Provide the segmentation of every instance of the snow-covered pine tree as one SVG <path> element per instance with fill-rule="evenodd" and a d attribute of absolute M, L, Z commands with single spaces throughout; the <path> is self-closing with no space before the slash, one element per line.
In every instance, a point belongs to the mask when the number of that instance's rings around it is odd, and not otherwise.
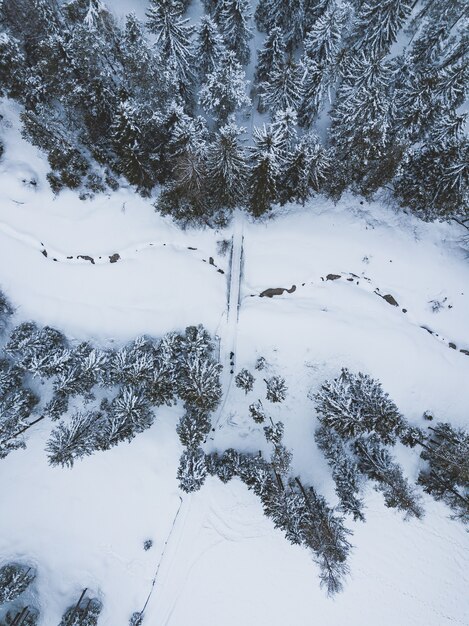
<path fill-rule="evenodd" d="M 280 66 L 272 69 L 267 80 L 259 85 L 259 93 L 262 109 L 269 109 L 273 112 L 289 108 L 297 111 L 303 99 L 303 89 L 302 82 L 304 70 L 301 64 L 297 63 L 293 57 L 289 56 L 285 62 Z"/>
<path fill-rule="evenodd" d="M 249 207 L 251 212 L 255 217 L 259 217 L 268 211 L 273 203 L 278 199 L 277 185 L 279 181 L 281 173 L 281 169 L 284 164 L 285 156 L 282 149 L 280 138 L 273 132 L 272 128 L 264 125 L 262 128 L 255 127 L 253 134 L 255 144 L 251 149 L 251 170 L 248 187 L 249 191 Z"/>
<path fill-rule="evenodd" d="M 246 186 L 249 173 L 246 152 L 241 143 L 241 138 L 246 129 L 237 126 L 234 122 L 230 122 L 218 130 L 216 137 L 209 147 L 207 155 L 207 176 L 209 183 L 210 193 L 215 206 L 221 208 L 225 207 L 232 208 L 243 205 L 246 200 Z"/>
<path fill-rule="evenodd" d="M 226 46 L 215 21 L 209 15 L 205 15 L 201 18 L 197 33 L 197 37 L 195 43 L 195 50 L 194 54 L 198 72 L 199 79 L 205 82 L 207 75 L 214 72 L 226 52 Z"/>
<path fill-rule="evenodd" d="M 367 437 L 360 437 L 355 441 L 354 448 L 357 455 L 359 470 L 372 480 L 377 481 L 376 490 L 382 493 L 387 507 L 394 508 L 404 512 L 407 517 L 414 516 L 419 519 L 424 515 L 419 496 L 403 475 L 401 468 L 392 458 L 388 450 L 382 446 L 377 436 L 373 434 Z"/>
<path fill-rule="evenodd" d="M 283 402 L 286 398 L 287 388 L 284 377 L 279 376 L 273 376 L 265 380 L 266 386 L 266 397 L 270 402 L 275 403 Z"/>
<path fill-rule="evenodd" d="M 241 369 L 235 377 L 235 383 L 237 387 L 244 390 L 246 394 L 253 389 L 253 385 L 255 381 L 255 379 L 251 372 L 245 368 Z"/>
<path fill-rule="evenodd" d="M 214 115 L 220 125 L 226 122 L 229 115 L 238 109 L 250 105 L 251 101 L 247 93 L 247 82 L 245 78 L 245 73 L 241 66 L 237 60 L 235 53 L 231 51 L 223 55 L 213 72 L 208 75 L 206 81 L 202 86 L 199 93 L 199 102 L 204 109 Z"/>
<path fill-rule="evenodd" d="M 0 606 L 14 600 L 23 593 L 34 580 L 36 576 L 35 569 L 26 565 L 17 563 L 8 563 L 0 568 Z"/>
<path fill-rule="evenodd" d="M 0 358 L 0 459 L 5 458 L 11 451 L 26 447 L 22 434 L 28 428 L 30 423 L 28 419 L 39 400 L 31 390 L 24 386 L 23 370 L 17 366 L 13 365 L 8 359 Z"/>
<path fill-rule="evenodd" d="M 216 13 L 219 27 L 228 48 L 234 52 L 240 64 L 245 65 L 249 62 L 250 56 L 249 40 L 252 38 L 252 32 L 249 23 L 251 16 L 249 0 L 220 0 L 220 6 Z"/>
<path fill-rule="evenodd" d="M 14 310 L 11 304 L 5 294 L 0 289 L 0 335 L 4 332 L 10 318 L 13 314 Z"/>
<path fill-rule="evenodd" d="M 183 18 L 181 14 L 181 4 L 176 0 L 151 0 L 147 13 L 147 27 L 156 37 L 156 44 L 161 52 L 162 57 L 176 73 L 179 80 L 187 87 L 191 84 L 193 77 L 194 54 L 191 40 L 194 30 L 187 18 Z"/>
<path fill-rule="evenodd" d="M 320 192 L 324 187 L 332 167 L 332 162 L 329 152 L 321 143 L 316 134 L 309 133 L 302 136 L 292 152 L 288 156 L 287 166 L 282 179 L 281 192 L 281 203 L 295 201 L 304 204 L 313 192 Z"/>
<path fill-rule="evenodd" d="M 211 423 L 206 411 L 188 406 L 184 414 L 181 418 L 176 429 L 178 435 L 182 445 L 188 448 L 194 449 L 200 446 L 205 439 L 211 428 Z"/>
<path fill-rule="evenodd" d="M 116 171 L 126 177 L 128 181 L 144 193 L 148 193 L 155 182 L 155 173 L 152 169 L 148 143 L 148 139 L 143 135 L 140 124 L 142 117 L 137 103 L 124 95 L 120 100 L 115 112 L 114 119 L 110 131 L 112 146 L 116 156 Z"/>
<path fill-rule="evenodd" d="M 318 446 L 324 454 L 332 471 L 332 474 L 335 484 L 336 493 L 340 501 L 340 510 L 345 513 L 352 515 L 354 520 L 364 521 L 363 507 L 364 507 L 363 501 L 360 497 L 360 474 L 354 457 L 344 441 L 340 438 L 334 430 L 321 426 L 315 431 L 315 439 Z"/>
<path fill-rule="evenodd" d="M 288 162 L 297 142 L 297 130 L 298 118 L 296 110 L 288 106 L 286 109 L 281 109 L 276 111 L 272 124 L 273 131 L 279 139 L 281 147 L 285 154 Z"/>
<path fill-rule="evenodd" d="M 207 412 L 213 411 L 217 406 L 221 397 L 221 387 L 219 375 L 222 368 L 219 364 L 207 358 L 201 358 L 196 355 L 189 355 L 185 357 L 181 363 L 181 374 L 178 382 L 179 388 L 178 396 L 186 402 L 188 406 L 201 409 Z"/>
<path fill-rule="evenodd" d="M 187 493 L 193 492 L 199 490 L 205 481 L 207 474 L 207 469 L 204 451 L 199 447 L 194 448 L 187 448 L 183 453 L 180 459 L 180 463 L 177 473 L 180 488 Z"/>
<path fill-rule="evenodd" d="M 37 626 L 40 616 L 39 611 L 34 607 L 27 606 L 19 608 L 15 607 L 15 609 L 7 611 L 3 621 L 1 622 L 1 626 Z"/>
<path fill-rule="evenodd" d="M 393 444 L 404 425 L 403 418 L 395 404 L 383 390 L 380 382 L 363 373 L 353 374 L 345 367 L 338 378 L 324 382 L 318 394 L 313 395 L 321 424 L 326 428 L 333 428 L 343 439 L 347 439 L 369 433 L 375 433 L 386 444 Z"/>
<path fill-rule="evenodd" d="M 105 414 L 98 422 L 98 430 L 97 434 L 100 448 L 105 449 L 114 446 L 123 441 L 130 441 L 138 434 L 151 427 L 155 417 L 151 406 L 141 391 L 136 388 L 129 386 L 121 388 L 118 394 L 110 403 L 104 402 L 101 407 Z"/>
<path fill-rule="evenodd" d="M 417 482 L 423 487 L 424 491 L 430 494 L 436 499 L 442 501 L 452 509 L 452 517 L 460 520 L 465 523 L 469 523 L 469 433 L 462 429 L 454 427 L 447 423 L 439 423 L 429 428 L 430 433 L 426 440 L 420 457 L 426 462 L 426 466 L 421 470 Z"/>
<path fill-rule="evenodd" d="M 249 411 L 250 415 L 256 423 L 260 424 L 264 422 L 267 417 L 264 408 L 260 399 L 250 405 L 249 406 Z"/>
<path fill-rule="evenodd" d="M 255 12 L 255 18 L 258 29 L 263 32 L 270 32 L 272 28 L 277 27 L 281 29 L 283 33 L 287 47 L 291 51 L 303 41 L 306 23 L 305 18 L 310 8 L 307 1 L 301 0 L 260 0 Z"/>
<path fill-rule="evenodd" d="M 264 82 L 270 82 L 270 77 L 272 72 L 277 71 L 283 66 L 285 59 L 285 44 L 282 31 L 279 27 L 274 27 L 269 32 L 265 39 L 263 46 L 258 53 L 255 77 L 258 84 Z"/>
<path fill-rule="evenodd" d="M 63 616 L 59 625 L 60 626 L 96 626 L 98 622 L 99 616 L 102 610 L 102 603 L 99 599 L 94 597 L 90 598 L 86 597 L 86 588 L 82 594 L 76 605 L 69 607 Z"/>
<path fill-rule="evenodd" d="M 403 26 L 411 11 L 414 4 L 411 0 L 365 0 L 361 6 L 357 19 L 355 32 L 352 37 L 355 42 L 354 50 L 365 50 L 367 55 L 374 57 L 381 57 L 389 52 L 391 45 L 396 41 L 398 32 Z"/>
<path fill-rule="evenodd" d="M 102 422 L 102 414 L 94 411 L 77 412 L 67 421 L 61 421 L 52 431 L 49 439 L 46 445 L 49 463 L 53 466 L 59 465 L 63 467 L 73 467 L 75 460 L 91 455 L 99 446 L 100 434 Z"/>

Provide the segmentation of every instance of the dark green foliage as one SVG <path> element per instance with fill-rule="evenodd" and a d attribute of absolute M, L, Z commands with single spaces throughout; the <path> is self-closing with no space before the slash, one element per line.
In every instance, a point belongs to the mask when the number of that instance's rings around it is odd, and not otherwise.
<path fill-rule="evenodd" d="M 205 456 L 202 449 L 199 447 L 194 448 L 187 448 L 183 453 L 181 457 L 179 467 L 177 473 L 177 478 L 179 481 L 179 487 L 184 491 L 188 493 L 196 491 L 200 489 L 204 482 L 207 474 Z"/>
<path fill-rule="evenodd" d="M 76 605 L 71 606 L 64 614 L 58 626 L 96 626 L 98 623 L 99 616 L 102 610 L 102 602 L 97 598 L 90 598 L 86 597 L 86 589 L 85 589 Z"/>
<path fill-rule="evenodd" d="M 403 418 L 395 404 L 383 390 L 380 382 L 363 373 L 353 374 L 345 367 L 336 379 L 325 382 L 314 398 L 321 423 L 327 428 L 333 428 L 344 439 L 358 436 L 368 433 L 376 433 L 384 444 L 394 444 L 404 424 Z"/>
<path fill-rule="evenodd" d="M 277 199 L 278 192 L 277 187 L 284 158 L 280 137 L 269 127 L 264 126 L 263 128 L 254 128 L 254 136 L 255 145 L 251 150 L 251 172 L 249 182 L 249 209 L 256 218 L 266 213 Z"/>
<path fill-rule="evenodd" d="M 266 387 L 267 385 L 266 398 L 271 402 L 276 403 L 283 402 L 285 399 L 287 391 L 286 383 L 284 378 L 280 376 L 273 376 L 268 379 L 265 379 Z"/>
<path fill-rule="evenodd" d="M 34 580 L 36 576 L 35 569 L 19 563 L 10 563 L 0 567 L 0 606 L 13 600 L 20 596 Z"/>
<path fill-rule="evenodd" d="M 250 56 L 249 41 L 253 35 L 249 25 L 249 21 L 251 17 L 249 0 L 220 0 L 216 13 L 220 29 L 226 44 L 235 54 L 241 65 L 245 65 L 249 62 Z"/>
<path fill-rule="evenodd" d="M 364 521 L 363 506 L 363 502 L 360 496 L 360 479 L 358 467 L 345 442 L 338 436 L 334 430 L 321 426 L 315 431 L 315 439 L 319 447 L 324 454 L 332 470 L 332 474 L 336 487 L 336 492 L 340 502 L 340 507 L 343 512 L 352 515 L 355 520 Z"/>
<path fill-rule="evenodd" d="M 7 325 L 9 318 L 13 315 L 14 311 L 13 307 L 4 293 L 0 289 L 0 334 L 3 333 Z"/>
<path fill-rule="evenodd" d="M 469 522 L 469 434 L 465 430 L 453 427 L 447 423 L 439 423 L 429 429 L 430 433 L 425 440 L 421 454 L 422 459 L 426 461 L 426 465 L 419 474 L 418 482 L 425 491 L 437 499 L 442 501 L 451 508 L 453 517 L 467 523 Z"/>
<path fill-rule="evenodd" d="M 423 510 L 420 503 L 420 498 L 404 477 L 401 468 L 392 458 L 389 452 L 379 441 L 378 437 L 372 435 L 366 438 L 358 438 L 354 445 L 357 456 L 359 470 L 372 480 L 377 481 L 376 489 L 383 493 L 386 506 L 402 511 L 408 516 L 414 516 L 420 519 L 423 515 Z"/>
<path fill-rule="evenodd" d="M 249 406 L 249 412 L 254 421 L 259 424 L 263 423 L 266 419 L 266 414 L 262 404 L 261 400 L 257 400 L 257 401 Z"/>
<path fill-rule="evenodd" d="M 247 369 L 243 369 L 235 376 L 235 382 L 236 386 L 244 390 L 246 394 L 253 389 L 253 385 L 255 381 L 254 376 Z"/>

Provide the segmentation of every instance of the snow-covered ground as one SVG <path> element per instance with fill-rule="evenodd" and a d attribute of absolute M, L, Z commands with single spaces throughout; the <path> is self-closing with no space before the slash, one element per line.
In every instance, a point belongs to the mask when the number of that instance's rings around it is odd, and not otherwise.
<path fill-rule="evenodd" d="M 221 337 L 223 355 L 236 344 L 236 370 L 253 367 L 258 355 L 267 358 L 267 371 L 258 373 L 255 388 L 247 397 L 224 376 L 226 403 L 208 447 L 257 450 L 263 443 L 260 429 L 248 417 L 248 403 L 265 396 L 264 375 L 284 375 L 290 391 L 284 404 L 268 407 L 273 416 L 285 422 L 285 444 L 294 451 L 293 468 L 335 503 L 333 485 L 326 465 L 314 442 L 315 415 L 307 393 L 345 366 L 377 376 L 410 422 L 422 425 L 422 412 L 429 409 L 440 419 L 467 426 L 469 356 L 459 350 L 469 350 L 469 264 L 458 244 L 459 231 L 450 225 L 428 225 L 384 207 L 347 197 L 337 206 L 318 197 L 305 207 L 288 207 L 263 223 L 251 223 L 245 216 L 235 223 L 235 240 L 244 237 L 239 316 L 227 311 L 227 286 L 230 281 L 230 258 L 217 253 L 217 241 L 232 239 L 233 225 L 221 232 L 180 230 L 129 189 L 83 202 L 71 191 L 54 198 L 45 181 L 47 166 L 42 155 L 19 137 L 16 108 L 3 104 L 2 131 L 7 150 L 0 164 L 0 285 L 17 307 L 15 321 L 30 319 L 56 326 L 74 338 L 121 342 L 143 333 L 156 335 L 199 322 Z M 174 430 L 181 408 L 162 409 L 154 426 L 131 442 L 79 462 L 71 471 L 48 467 L 43 447 L 51 425 L 43 422 L 30 435 L 27 450 L 15 452 L 1 462 L 0 560 L 25 557 L 38 563 L 37 591 L 42 609 L 42 626 L 56 626 L 63 612 L 86 586 L 103 597 L 102 626 L 126 626 L 131 613 L 141 609 L 146 601 L 166 538 L 171 534 L 145 614 L 148 626 L 227 626 L 382 625 L 437 626 L 469 623 L 469 536 L 461 524 L 448 520 L 449 510 L 424 495 L 426 514 L 422 521 L 404 522 L 399 514 L 384 507 L 381 496 L 369 488 L 365 524 L 349 522 L 354 548 L 350 561 L 351 573 L 343 593 L 331 600 L 319 589 L 317 569 L 307 551 L 289 544 L 263 515 L 259 501 L 238 480 L 225 485 L 210 478 L 200 492 L 180 498 L 175 477 L 181 448 Z M 396 450 L 411 480 L 418 476 L 418 451 Z M 265 288 L 295 286 L 296 290 L 271 299 L 257 297 Z M 143 551 L 143 541 L 152 538 L 152 549 Z M 398 306 L 390 304 L 380 296 L 392 295 Z M 443 306 L 435 313 L 431 302 L 439 300 Z"/>

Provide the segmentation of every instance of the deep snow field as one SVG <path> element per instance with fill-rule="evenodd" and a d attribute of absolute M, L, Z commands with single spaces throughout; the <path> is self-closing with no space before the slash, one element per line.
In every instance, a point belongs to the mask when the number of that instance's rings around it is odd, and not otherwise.
<path fill-rule="evenodd" d="M 336 499 L 329 470 L 313 439 L 316 420 L 308 393 L 345 366 L 377 377 L 408 420 L 423 427 L 422 412 L 430 409 L 438 420 L 467 426 L 469 398 L 469 356 L 459 350 L 469 350 L 469 264 L 460 243 L 461 229 L 445 224 L 426 224 L 389 208 L 347 196 L 336 206 L 318 197 L 305 207 L 286 207 L 261 224 L 239 214 L 225 231 L 181 230 L 130 189 L 81 202 L 73 191 L 53 197 L 45 179 L 47 164 L 43 156 L 19 136 L 17 107 L 4 102 L 0 111 L 6 150 L 0 165 L 0 286 L 17 308 L 14 322 L 32 319 L 59 328 L 72 338 L 119 344 L 143 333 L 156 336 L 200 322 L 221 338 L 221 361 L 226 362 L 228 350 L 235 351 L 236 369 L 252 368 L 258 355 L 267 358 L 267 373 L 284 375 L 289 389 L 286 401 L 270 412 L 285 423 L 285 444 L 294 451 L 293 469 L 334 503 Z M 385 508 L 382 497 L 369 486 L 366 495 L 366 523 L 346 521 L 352 535 L 351 573 L 341 594 L 330 600 L 319 587 L 317 568 L 307 550 L 291 545 L 263 514 L 259 500 L 237 479 L 225 485 L 209 478 L 200 492 L 187 496 L 179 492 L 175 476 L 181 448 L 174 428 L 183 408 L 160 409 L 156 425 L 129 443 L 85 459 L 70 470 L 48 467 L 44 445 L 52 424 L 43 422 L 30 431 L 27 449 L 15 452 L 1 462 L 0 562 L 26 557 L 38 565 L 37 585 L 43 626 L 56 626 L 63 612 L 86 586 L 103 598 L 100 626 L 126 626 L 132 612 L 143 608 L 159 563 L 158 576 L 144 616 L 148 626 L 316 626 L 436 626 L 469 624 L 469 535 L 460 523 L 449 520 L 449 509 L 424 495 L 425 517 L 420 521 L 404 521 L 398 512 Z M 266 392 L 259 372 L 254 390 L 247 396 L 233 385 L 227 367 L 223 375 L 225 396 L 206 450 L 236 447 L 254 452 L 264 445 L 260 428 L 248 417 L 248 405 Z M 239 318 L 227 314 L 229 256 L 220 254 L 216 241 L 230 240 L 234 232 L 242 246 Z M 417 450 L 395 449 L 410 479 L 416 480 L 420 463 Z M 271 299 L 257 297 L 265 288 L 295 286 L 296 290 Z M 393 295 L 399 306 L 391 305 L 376 293 Z M 444 303 L 438 312 L 431 310 L 434 299 Z M 152 549 L 143 551 L 145 539 L 153 539 Z M 326 280 L 329 273 L 342 278 Z"/>

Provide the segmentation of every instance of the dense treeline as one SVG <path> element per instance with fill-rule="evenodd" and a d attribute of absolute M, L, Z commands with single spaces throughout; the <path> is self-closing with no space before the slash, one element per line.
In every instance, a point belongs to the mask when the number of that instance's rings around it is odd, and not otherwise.
<path fill-rule="evenodd" d="M 469 151 L 462 108 L 466 97 L 468 65 L 467 6 L 464 0 L 440 2 L 433 0 L 260 0 L 254 15 L 249 0 L 203 0 L 206 14 L 194 25 L 185 16 L 188 0 L 149 0 L 145 25 L 132 14 L 119 26 L 101 0 L 4 0 L 0 7 L 0 90 L 23 103 L 24 136 L 47 152 L 51 170 L 49 181 L 55 192 L 65 187 L 78 188 L 83 197 L 117 185 L 120 174 L 146 195 L 158 184 L 163 187 L 156 207 L 182 221 L 223 222 L 232 206 L 243 206 L 259 217 L 274 203 L 304 202 L 316 191 L 337 199 L 347 188 L 368 197 L 381 189 L 390 190 L 397 201 L 426 219 L 468 216 Z M 266 35 L 262 48 L 257 51 L 253 84 L 246 81 L 246 66 L 251 56 L 250 42 L 255 27 Z M 254 107 L 268 117 L 265 124 L 252 130 L 251 140 L 243 127 Z"/>

